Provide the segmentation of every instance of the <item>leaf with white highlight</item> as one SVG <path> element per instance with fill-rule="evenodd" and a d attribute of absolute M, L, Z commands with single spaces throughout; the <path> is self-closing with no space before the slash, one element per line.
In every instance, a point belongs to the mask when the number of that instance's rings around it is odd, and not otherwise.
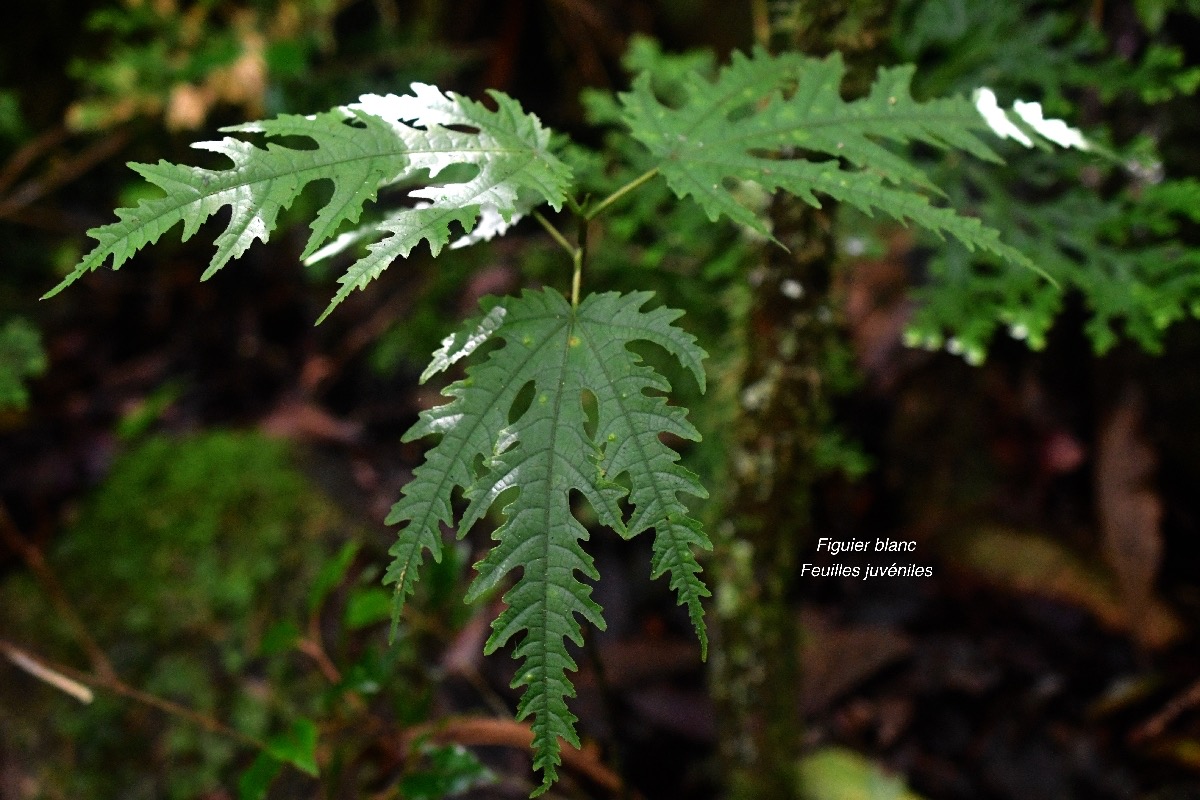
<path fill-rule="evenodd" d="M 1040 103 L 1016 100 L 1013 104 L 1013 113 L 1036 135 L 1063 148 L 1091 149 L 1091 145 L 1078 129 L 1068 126 L 1064 121 L 1057 119 L 1046 119 Z M 1029 148 L 1034 147 L 1035 141 L 1011 120 L 1007 112 L 1000 108 L 995 93 L 987 87 L 982 87 L 974 93 L 975 106 L 991 130 L 1001 138 L 1010 138 Z"/>
<path fill-rule="evenodd" d="M 872 216 L 877 211 L 914 223 L 941 236 L 950 235 L 970 249 L 982 249 L 1010 263 L 1041 271 L 1022 252 L 1002 241 L 996 230 L 946 207 L 932 205 L 929 197 L 941 194 L 914 163 L 882 145 L 918 142 L 945 150 L 958 149 L 985 160 L 1000 161 L 979 135 L 987 130 L 1032 146 L 1033 140 L 996 105 L 994 94 L 982 89 L 974 104 L 960 96 L 917 102 L 911 95 L 912 66 L 881 69 L 866 97 L 846 102 L 839 93 L 845 70 L 840 55 L 818 60 L 793 53 L 772 55 L 758 48 L 751 57 L 735 53 L 731 64 L 720 71 L 714 82 L 693 74 L 683 81 L 680 100 L 670 105 L 657 95 L 649 73 L 641 75 L 621 98 L 624 120 L 633 134 L 658 160 L 658 169 L 678 197 L 692 197 L 714 221 L 722 215 L 764 235 L 770 234 L 759 214 L 741 204 L 729 186 L 748 180 L 767 192 L 786 191 L 819 208 L 822 193 Z M 1039 120 L 1040 107 L 1022 106 L 1026 126 L 1048 138 L 1074 142 L 1058 120 Z"/>
<path fill-rule="evenodd" d="M 312 116 L 291 115 L 225 128 L 227 132 L 265 134 L 268 138 L 303 137 L 317 145 L 312 149 L 296 149 L 269 142 L 264 148 L 232 137 L 193 146 L 225 155 L 234 166 L 215 170 L 166 163 L 130 165 L 165 195 L 116 212 L 119 221 L 89 231 L 98 244 L 49 295 L 53 295 L 111 258 L 114 270 L 181 221 L 185 241 L 206 221 L 226 206 L 232 211 L 204 277 L 209 277 L 256 241 L 268 240 L 280 211 L 287 209 L 312 181 L 330 181 L 333 194 L 316 215 L 301 258 L 315 260 L 369 236 L 384 235 L 339 279 L 342 285 L 321 319 L 356 288 L 363 288 L 395 260 L 424 240 L 435 256 L 451 239 L 455 227 L 462 231 L 458 241 L 472 242 L 500 234 L 521 215 L 543 202 L 560 209 L 571 179 L 570 170 L 549 151 L 550 131 L 506 94 L 491 92 L 496 109 L 432 86 L 414 82 L 411 95 L 366 95 L 357 103 Z M 357 221 L 366 202 L 375 200 L 379 188 L 404 181 L 436 181 L 452 167 L 458 170 L 439 183 L 410 191 L 418 204 L 394 213 L 360 231 L 334 238 L 342 223 Z"/>

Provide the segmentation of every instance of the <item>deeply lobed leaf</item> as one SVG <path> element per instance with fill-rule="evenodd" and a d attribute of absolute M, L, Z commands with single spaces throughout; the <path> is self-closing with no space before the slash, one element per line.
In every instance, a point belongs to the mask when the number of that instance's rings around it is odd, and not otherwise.
<path fill-rule="evenodd" d="M 497 544 L 476 567 L 478 574 L 467 596 L 470 601 L 497 587 L 516 567 L 522 576 L 504 597 L 507 608 L 496 620 L 485 650 L 492 652 L 519 636 L 514 655 L 524 662 L 512 686 L 526 686 L 517 716 L 533 718 L 535 767 L 544 771 L 543 791 L 556 779 L 560 738 L 579 746 L 566 699 L 575 695 L 565 673 L 577 669 L 565 641 L 583 644 L 579 616 L 603 630 L 601 611 L 581 577 L 599 578 L 592 560 L 580 545 L 589 535 L 570 510 L 573 491 L 585 496 L 602 523 L 627 537 L 652 528 L 655 532 L 653 574 L 670 573 L 670 583 L 706 642 L 699 599 L 707 595 L 693 551 L 711 544 L 677 495 L 708 496 L 693 474 L 677 465 L 678 455 L 658 438 L 664 431 L 685 439 L 700 439 L 683 409 L 671 406 L 657 392 L 670 392 L 670 382 L 643 363 L 627 345 L 645 340 L 668 350 L 704 388 L 703 352 L 690 334 L 671 324 L 682 313 L 664 308 L 643 311 L 651 292 L 592 294 L 574 308 L 553 290 L 509 297 L 444 341 L 425 377 L 443 369 L 494 337 L 505 343 L 444 391 L 452 401 L 424 412 L 405 439 L 441 434 L 389 517 L 390 523 L 403 523 L 386 580 L 396 585 L 398 615 L 426 550 L 440 557 L 440 526 L 454 521 L 449 499 L 457 486 L 469 502 L 458 527 L 460 536 L 502 496 L 516 495 L 503 509 L 504 520 L 493 536 Z M 597 425 L 589 435 L 584 403 L 585 392 L 596 399 Z M 530 405 L 510 422 L 518 396 L 529 383 L 534 388 Z M 619 502 L 627 496 L 632 510 L 626 520 Z M 629 491 L 617 481 L 626 475 Z"/>
<path fill-rule="evenodd" d="M 267 241 L 279 216 L 312 181 L 329 180 L 334 193 L 315 217 L 303 256 L 314 254 L 344 223 L 358 221 L 365 203 L 374 200 L 379 188 L 402 181 L 434 180 L 449 167 L 464 164 L 472 175 L 410 192 L 419 204 L 394 214 L 374 226 L 376 231 L 387 235 L 347 271 L 325 315 L 355 288 L 363 288 L 391 263 L 425 240 L 435 256 L 453 235 L 452 222 L 467 233 L 466 240 L 488 237 L 542 201 L 560 209 L 570 181 L 570 170 L 549 151 L 549 131 L 502 92 L 491 93 L 497 109 L 415 82 L 410 95 L 363 96 L 358 103 L 311 116 L 288 115 L 224 129 L 233 132 L 305 137 L 317 145 L 312 149 L 296 149 L 269 142 L 265 148 L 231 137 L 192 146 L 226 155 L 234 166 L 220 171 L 167 163 L 129 165 L 166 195 L 117 211 L 118 221 L 89 231 L 98 244 L 49 295 L 53 295 L 111 258 L 114 270 L 181 221 L 184 225 L 183 240 L 190 238 L 206 220 L 228 205 L 232 213 L 203 278 L 209 277 L 256 241 Z M 476 230 L 482 216 L 488 230 Z"/>
<path fill-rule="evenodd" d="M 620 95 L 630 132 L 659 159 L 659 170 L 676 194 L 696 200 L 712 220 L 725 216 L 764 235 L 770 235 L 761 216 L 739 203 L 729 185 L 749 180 L 769 192 L 784 190 L 819 208 L 818 192 L 849 204 L 871 216 L 876 210 L 959 240 L 970 249 L 980 248 L 1015 264 L 1037 269 L 1023 253 L 1001 241 L 998 232 L 973 219 L 930 203 L 927 194 L 938 194 L 922 171 L 881 144 L 919 142 L 941 149 L 958 149 L 990 161 L 1000 160 L 978 135 L 992 127 L 973 102 L 959 96 L 918 103 L 911 97 L 912 66 L 880 70 L 868 96 L 847 103 L 839 92 L 845 69 L 839 54 L 820 60 L 793 53 L 771 55 L 760 49 L 750 57 L 737 53 L 712 82 L 694 74 L 684 83 L 682 100 L 672 107 L 656 96 L 649 73 L 637 77 L 630 92 Z M 998 111 L 1022 136 L 1038 134 L 1027 125 L 1012 123 L 1004 111 Z"/>

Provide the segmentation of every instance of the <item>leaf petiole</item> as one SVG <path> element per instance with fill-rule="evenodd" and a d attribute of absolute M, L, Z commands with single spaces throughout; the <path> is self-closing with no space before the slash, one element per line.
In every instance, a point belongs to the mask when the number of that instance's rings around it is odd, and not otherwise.
<path fill-rule="evenodd" d="M 533 210 L 532 215 L 558 244 L 574 259 L 576 255 L 577 248 L 571 245 L 563 234 L 542 214 L 538 210 Z"/>
<path fill-rule="evenodd" d="M 607 208 L 622 197 L 655 177 L 659 174 L 659 167 L 654 167 L 619 188 L 595 206 L 583 214 L 583 219 L 589 221 L 597 216 Z"/>

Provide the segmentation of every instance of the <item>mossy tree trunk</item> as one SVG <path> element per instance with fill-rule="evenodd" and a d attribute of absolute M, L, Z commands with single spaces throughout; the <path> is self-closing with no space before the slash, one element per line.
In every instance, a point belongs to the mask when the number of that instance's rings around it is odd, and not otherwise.
<path fill-rule="evenodd" d="M 731 798 L 796 798 L 794 763 L 800 751 L 798 629 L 792 597 L 798 559 L 810 532 L 812 488 L 817 477 L 813 451 L 830 418 L 829 393 L 822 367 L 831 352 L 844 347 L 828 295 L 833 246 L 829 217 L 788 201 L 775 201 L 775 234 L 791 251 L 770 252 L 751 276 L 754 285 L 739 413 L 730 454 L 731 477 L 726 516 L 715 533 L 716 643 L 712 656 L 713 693 L 719 709 L 720 743 Z"/>
<path fill-rule="evenodd" d="M 799 560 L 811 537 L 813 489 L 819 473 L 814 450 L 830 428 L 833 365 L 843 363 L 847 345 L 830 292 L 836 255 L 832 202 L 816 210 L 795 199 L 778 197 L 770 208 L 774 235 L 787 249 L 769 245 L 749 277 L 753 297 L 744 331 L 745 349 L 738 410 L 728 460 L 730 477 L 722 521 L 715 527 L 713 560 L 715 641 L 711 659 L 711 686 L 718 713 L 720 754 L 729 798 L 787 800 L 801 796 L 795 767 L 801 751 L 799 629 L 794 598 Z M 775 50 L 794 46 L 816 56 L 837 48 L 846 54 L 852 82 L 871 78 L 867 55 L 878 45 L 887 4 L 848 2 L 844 4 L 804 1 L 788 4 L 761 4 L 756 28 Z"/>

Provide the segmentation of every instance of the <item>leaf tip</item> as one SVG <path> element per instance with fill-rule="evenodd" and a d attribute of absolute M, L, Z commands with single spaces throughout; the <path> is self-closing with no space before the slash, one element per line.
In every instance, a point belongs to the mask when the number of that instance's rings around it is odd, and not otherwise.
<path fill-rule="evenodd" d="M 55 286 L 40 296 L 39 300 L 46 300 L 52 298 L 57 295 L 74 282 L 76 276 L 72 274 L 61 281 Z"/>

